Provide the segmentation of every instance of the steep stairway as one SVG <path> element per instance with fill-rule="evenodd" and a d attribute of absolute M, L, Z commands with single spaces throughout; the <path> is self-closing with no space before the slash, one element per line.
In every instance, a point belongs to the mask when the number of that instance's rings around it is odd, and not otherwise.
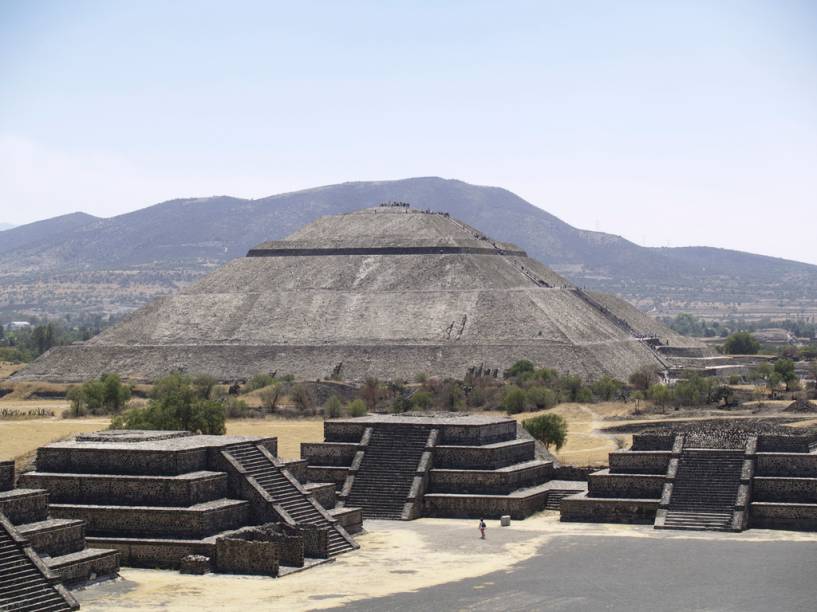
<path fill-rule="evenodd" d="M 737 450 L 684 449 L 681 454 L 663 528 L 673 529 L 731 531 L 735 507 L 739 488 L 744 457 L 744 450 Z"/>
<path fill-rule="evenodd" d="M 362 508 L 365 519 L 401 519 L 404 505 L 410 493 L 414 477 L 427 442 L 431 427 L 406 427 L 383 425 L 378 424 L 374 426 L 359 469 L 353 483 L 346 505 Z"/>
<path fill-rule="evenodd" d="M 61 612 L 76 609 L 77 605 L 61 587 L 54 585 L 54 576 L 49 576 L 43 566 L 39 566 L 32 558 L 35 554 L 20 536 L 14 533 L 14 529 L 4 516 L 0 513 L 0 610 L 27 612 Z"/>
<path fill-rule="evenodd" d="M 322 528 L 328 526 L 328 548 L 329 556 L 334 556 L 355 549 L 356 545 L 340 526 L 333 522 L 315 506 L 310 496 L 285 475 L 282 471 L 256 444 L 245 442 L 227 447 L 226 452 L 234 458 L 248 474 L 253 477 L 264 490 L 298 523 L 312 524 Z"/>

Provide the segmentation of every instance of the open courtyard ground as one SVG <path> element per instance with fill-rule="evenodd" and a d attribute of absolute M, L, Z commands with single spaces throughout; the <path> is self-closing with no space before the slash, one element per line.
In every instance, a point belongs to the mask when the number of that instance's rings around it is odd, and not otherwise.
<path fill-rule="evenodd" d="M 480 541 L 475 520 L 421 519 L 413 522 L 367 521 L 368 533 L 357 538 L 362 550 L 336 558 L 334 562 L 278 579 L 218 575 L 182 576 L 175 572 L 122 568 L 122 579 L 100 583 L 75 592 L 86 612 L 119 609 L 138 611 L 171 610 L 304 610 L 343 607 L 352 610 L 649 610 L 810 611 L 814 609 L 813 568 L 817 562 L 817 534 L 756 530 L 738 534 L 658 531 L 649 526 L 599 525 L 560 523 L 556 512 L 544 512 L 505 528 L 490 520 L 487 539 Z"/>

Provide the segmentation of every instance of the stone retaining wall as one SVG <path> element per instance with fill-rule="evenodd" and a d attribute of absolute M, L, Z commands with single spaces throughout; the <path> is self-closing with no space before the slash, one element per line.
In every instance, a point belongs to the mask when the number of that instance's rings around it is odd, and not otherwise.
<path fill-rule="evenodd" d="M 137 449 L 112 452 L 108 449 L 86 448 L 63 448 L 45 446 L 37 450 L 37 471 L 64 473 L 146 475 L 176 475 L 192 472 L 206 470 L 208 463 L 208 448 L 203 448 L 184 450 L 147 450 Z"/>
<path fill-rule="evenodd" d="M 165 477 L 110 475 L 83 475 L 31 472 L 20 475 L 21 486 L 45 488 L 49 491 L 51 503 L 73 503 L 115 505 L 188 506 L 213 499 L 222 498 L 227 495 L 227 477 L 224 473 L 206 472 L 190 474 L 183 477 Z"/>
<path fill-rule="evenodd" d="M 665 474 L 669 465 L 671 457 L 671 451 L 615 451 L 608 454 L 609 467 L 612 472 L 622 473 Z"/>
<path fill-rule="evenodd" d="M 793 453 L 768 453 L 758 452 L 755 457 L 755 476 L 790 476 L 817 477 L 817 454 Z"/>
<path fill-rule="evenodd" d="M 13 461 L 0 461 L 0 492 L 10 490 L 14 488 L 15 472 L 15 465 Z"/>
<path fill-rule="evenodd" d="M 40 490 L 29 490 L 17 489 L 0 494 L 0 513 L 3 513 L 12 524 L 20 524 L 45 520 L 48 515 L 49 505 L 47 492 Z"/>
<path fill-rule="evenodd" d="M 664 475 L 644 474 L 618 474 L 612 473 L 608 470 L 602 470 L 590 476 L 588 497 L 614 498 L 657 499 L 661 497 L 665 479 Z"/>
<path fill-rule="evenodd" d="M 752 481 L 752 500 L 760 502 L 786 502 L 817 503 L 817 478 L 777 477 L 755 477 Z"/>
<path fill-rule="evenodd" d="M 461 446 L 439 445 L 434 447 L 433 460 L 436 468 L 447 469 L 496 469 L 533 459 L 535 452 L 535 444 L 533 440 L 518 439 L 510 442 L 483 446 Z"/>
<path fill-rule="evenodd" d="M 228 537 L 216 539 L 216 560 L 215 564 L 218 571 L 222 573 L 250 574 L 272 576 L 277 576 L 279 569 L 279 545 L 273 542 L 257 541 L 252 541 Z"/>
<path fill-rule="evenodd" d="M 546 462 L 522 467 L 518 469 L 498 470 L 471 470 L 441 469 L 435 468 L 430 471 L 430 492 L 451 493 L 475 493 L 495 495 L 506 495 L 517 489 L 535 485 L 550 480 L 553 469 L 552 463 Z"/>
<path fill-rule="evenodd" d="M 817 505 L 811 504 L 752 502 L 750 512 L 750 526 L 757 528 L 802 530 L 817 531 Z"/>
<path fill-rule="evenodd" d="M 310 465 L 331 466 L 350 466 L 357 450 L 357 443 L 333 442 L 324 442 L 322 443 L 301 443 L 301 455 Z"/>
<path fill-rule="evenodd" d="M 99 548 L 114 549 L 120 553 L 120 561 L 123 566 L 166 569 L 179 569 L 181 559 L 188 555 L 201 555 L 213 558 L 215 554 L 215 543 L 201 540 L 145 539 L 136 540 L 127 538 L 103 538 L 87 537 L 86 542 L 89 547 Z"/>

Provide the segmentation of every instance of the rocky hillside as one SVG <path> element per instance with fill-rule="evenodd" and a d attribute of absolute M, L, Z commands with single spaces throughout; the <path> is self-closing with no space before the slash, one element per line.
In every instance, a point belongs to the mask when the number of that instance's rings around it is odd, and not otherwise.
<path fill-rule="evenodd" d="M 84 311 L 123 311 L 169 292 L 230 259 L 244 255 L 249 248 L 264 241 L 284 237 L 319 216 L 346 212 L 389 200 L 408 201 L 414 206 L 446 211 L 501 240 L 516 243 L 534 257 L 581 285 L 618 294 L 651 311 L 668 312 L 678 309 L 695 310 L 698 304 L 733 310 L 751 303 L 760 311 L 784 307 L 794 313 L 817 299 L 817 266 L 739 252 L 708 248 L 645 248 L 614 235 L 577 229 L 504 189 L 430 177 L 395 181 L 347 183 L 251 200 L 223 196 L 169 201 L 107 220 L 76 213 L 6 230 L 0 238 L 0 312 L 37 312 L 55 314 Z"/>

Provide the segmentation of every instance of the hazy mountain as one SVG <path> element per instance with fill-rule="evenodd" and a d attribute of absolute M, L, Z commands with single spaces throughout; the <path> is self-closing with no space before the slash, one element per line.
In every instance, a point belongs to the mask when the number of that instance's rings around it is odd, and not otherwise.
<path fill-rule="evenodd" d="M 251 200 L 223 196 L 173 200 L 105 220 L 78 213 L 6 230 L 0 239 L 0 291 L 11 275 L 18 289 L 28 283 L 59 282 L 110 282 L 142 287 L 140 297 L 128 308 L 162 292 L 144 287 L 158 283 L 167 289 L 234 257 L 242 256 L 251 247 L 266 240 L 280 238 L 320 216 L 349 211 L 389 200 L 406 201 L 417 207 L 444 210 L 500 240 L 512 242 L 581 285 L 618 293 L 645 306 L 654 303 L 709 301 L 727 303 L 760 300 L 813 300 L 817 293 L 817 266 L 745 253 L 711 248 L 646 248 L 614 235 L 577 229 L 504 189 L 471 185 L 463 182 L 430 177 L 394 181 L 346 183 Z M 7 299 L 0 309 L 13 307 Z"/>
<path fill-rule="evenodd" d="M 15 227 L 13 224 L 5 223 L 0 223 L 0 231 L 4 231 L 12 228 Z"/>

